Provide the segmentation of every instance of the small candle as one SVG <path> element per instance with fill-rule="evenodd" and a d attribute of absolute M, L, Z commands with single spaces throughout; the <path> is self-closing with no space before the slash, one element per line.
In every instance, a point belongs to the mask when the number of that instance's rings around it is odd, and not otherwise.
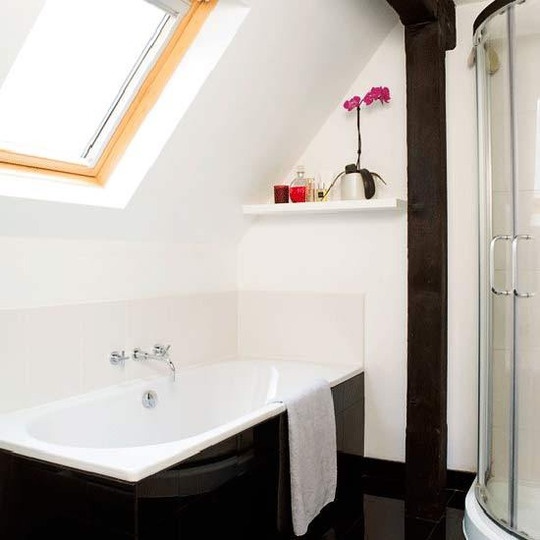
<path fill-rule="evenodd" d="M 274 185 L 274 199 L 275 203 L 288 203 L 289 201 L 289 186 L 287 185 Z"/>
<path fill-rule="evenodd" d="M 302 186 L 292 186 L 290 189 L 290 197 L 292 202 L 295 203 L 305 202 L 306 200 L 306 186 L 304 185 Z"/>

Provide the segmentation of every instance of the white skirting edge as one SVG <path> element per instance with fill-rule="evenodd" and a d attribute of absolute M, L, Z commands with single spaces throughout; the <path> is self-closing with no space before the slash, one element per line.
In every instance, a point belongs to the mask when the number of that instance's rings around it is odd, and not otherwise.
<path fill-rule="evenodd" d="M 475 490 L 476 480 L 471 487 L 466 497 L 465 506 L 465 516 L 463 522 L 463 532 L 467 540 L 516 540 L 516 537 L 509 534 L 497 526 L 485 513 L 478 502 L 475 495 Z"/>

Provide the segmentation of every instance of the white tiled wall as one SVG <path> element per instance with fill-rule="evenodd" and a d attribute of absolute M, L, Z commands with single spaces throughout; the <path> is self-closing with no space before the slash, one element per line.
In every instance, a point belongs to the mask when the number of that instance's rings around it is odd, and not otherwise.
<path fill-rule="evenodd" d="M 84 304 L 16 310 L 0 310 L 0 326 L 2 338 L 0 357 L 2 372 L 0 379 L 0 412 L 35 405 L 135 378 L 168 372 L 163 363 L 127 361 L 124 367 L 110 365 L 108 357 L 113 350 L 125 349 L 128 355 L 135 346 L 148 350 L 156 343 L 171 344 L 171 358 L 177 366 L 235 356 L 237 352 L 237 292 L 225 292 L 174 296 L 140 300 Z"/>
<path fill-rule="evenodd" d="M 173 296 L 136 300 L 11 310 L 0 310 L 0 330 L 1 334 L 0 361 L 2 372 L 0 379 L 0 412 L 41 404 L 133 379 L 168 373 L 167 365 L 153 361 L 138 362 L 128 359 L 123 367 L 110 365 L 109 356 L 112 351 L 124 349 L 129 356 L 136 346 L 148 351 L 157 343 L 171 346 L 171 358 L 178 368 L 183 365 L 241 356 L 246 357 L 283 358 L 307 361 L 336 362 L 363 365 L 364 339 L 364 298 L 362 294 L 255 292 L 238 292 L 234 291 Z"/>
<path fill-rule="evenodd" d="M 364 294 L 297 292 L 286 292 L 244 291 L 239 293 L 239 351 L 242 356 L 251 357 L 267 357 L 326 363 L 331 362 L 362 366 L 364 354 Z"/>

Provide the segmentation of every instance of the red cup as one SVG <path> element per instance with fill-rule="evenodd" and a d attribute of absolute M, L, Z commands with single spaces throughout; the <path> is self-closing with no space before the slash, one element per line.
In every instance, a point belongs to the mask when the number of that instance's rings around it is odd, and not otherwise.
<path fill-rule="evenodd" d="M 290 198 L 293 203 L 305 202 L 306 200 L 306 186 L 291 186 L 289 190 Z"/>
<path fill-rule="evenodd" d="M 289 186 L 287 185 L 274 185 L 274 202 L 277 203 L 288 203 L 289 201 Z"/>

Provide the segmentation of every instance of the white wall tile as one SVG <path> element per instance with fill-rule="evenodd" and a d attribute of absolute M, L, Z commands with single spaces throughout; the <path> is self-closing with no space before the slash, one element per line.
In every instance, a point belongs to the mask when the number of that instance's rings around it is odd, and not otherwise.
<path fill-rule="evenodd" d="M 516 345 L 519 349 L 540 350 L 540 299 L 537 295 L 531 298 L 521 298 L 516 301 Z M 535 281 L 530 275 L 534 276 L 535 278 L 539 277 L 540 272 L 524 273 L 522 281 L 524 285 L 528 282 L 530 283 Z"/>
<path fill-rule="evenodd" d="M 499 350 L 495 349 L 493 352 L 492 375 L 493 393 L 493 423 L 495 427 L 508 430 L 509 420 L 510 386 L 510 350 Z"/>
<path fill-rule="evenodd" d="M 536 483 L 540 482 L 540 429 L 536 428 L 527 433 L 527 436 L 531 450 L 532 457 L 531 458 L 531 474 L 530 478 L 525 478 L 524 480 L 530 483 L 532 482 Z"/>
<path fill-rule="evenodd" d="M 540 50 L 540 43 L 538 39 L 538 33 L 518 33 L 516 40 L 515 87 L 517 108 L 518 112 L 535 112 L 538 104 L 540 83 L 540 76 L 536 67 Z M 518 29 L 527 23 L 524 19 L 535 14 L 527 11 L 532 9 L 528 4 L 516 11 L 516 22 Z"/>
<path fill-rule="evenodd" d="M 540 479 L 539 470 L 535 468 L 535 462 L 534 455 L 539 449 L 535 448 L 536 430 L 531 430 L 527 429 L 518 429 L 518 444 L 517 448 L 518 470 L 518 483 L 537 483 Z M 524 499 L 519 502 L 524 504 Z"/>
<path fill-rule="evenodd" d="M 497 480 L 508 481 L 509 461 L 509 433 L 507 427 L 494 427 L 492 431 L 492 450 L 491 457 L 492 473 L 496 481 Z"/>
<path fill-rule="evenodd" d="M 500 110 L 492 111 L 491 122 L 491 151 L 492 159 L 491 164 L 492 184 L 494 192 L 511 191 L 512 187 L 512 164 L 510 151 L 511 147 L 510 111 L 507 107 L 505 110 Z M 497 98 L 493 96 L 493 101 L 496 102 Z"/>
<path fill-rule="evenodd" d="M 82 391 L 88 391 L 121 382 L 128 376 L 126 366 L 113 366 L 109 361 L 110 353 L 124 349 L 129 356 L 127 336 L 127 304 L 123 301 L 113 303 L 102 303 L 88 304 L 80 306 L 81 316 Z"/>
<path fill-rule="evenodd" d="M 11 310 L 0 310 L 0 364 L 2 374 L 0 378 L 0 412 L 6 411 L 24 406 L 25 402 L 25 364 L 27 360 L 26 345 L 27 336 L 24 331 L 24 323 L 22 313 Z"/>
<path fill-rule="evenodd" d="M 493 192 L 493 235 L 498 235 L 511 234 L 512 226 L 512 197 L 509 191 Z"/>
<path fill-rule="evenodd" d="M 517 141 L 518 163 L 518 189 L 530 191 L 539 189 L 536 169 L 537 165 L 537 135 L 539 127 L 537 124 L 537 113 L 536 109 L 537 105 L 536 100 L 531 111 L 522 112 L 517 114 Z"/>
<path fill-rule="evenodd" d="M 235 291 L 212 294 L 190 295 L 173 299 L 172 306 L 172 320 L 174 324 L 172 331 L 172 339 L 175 362 L 181 365 L 208 361 L 237 355 L 238 332 L 237 325 L 237 293 Z"/>
<path fill-rule="evenodd" d="M 281 358 L 326 363 L 330 362 L 363 365 L 364 347 L 364 294 L 331 294 L 329 293 L 244 291 L 239 293 L 239 351 L 243 357 L 262 357 Z"/>
<path fill-rule="evenodd" d="M 519 267 L 529 270 L 540 270 L 540 191 L 526 191 L 519 193 L 517 204 L 517 227 L 516 234 L 527 234 L 532 236 L 534 240 L 524 240 L 520 241 L 518 249 L 519 255 Z"/>
<path fill-rule="evenodd" d="M 540 461 L 537 457 L 540 450 L 540 433 L 538 429 L 538 410 L 540 406 L 540 395 L 538 391 L 540 383 L 540 367 L 538 361 L 540 349 L 530 350 L 522 349 L 517 351 L 517 375 L 518 387 L 517 406 L 518 438 L 517 442 L 519 482 L 524 483 L 540 482 Z M 495 350 L 493 362 L 493 427 L 492 452 L 495 474 L 500 479 L 508 470 L 508 452 L 510 437 L 509 427 L 510 423 L 511 378 L 510 367 L 511 360 L 509 351 Z"/>
<path fill-rule="evenodd" d="M 134 349 L 139 348 L 147 352 L 151 352 L 155 344 L 167 346 L 171 344 L 173 325 L 171 315 L 172 299 L 159 297 L 152 299 L 135 300 L 127 303 L 127 336 L 126 340 L 128 353 L 131 356 Z M 155 361 L 133 360 L 133 357 L 126 365 L 126 377 L 130 378 L 147 377 L 157 373 L 167 374 L 169 367 L 163 362 Z M 175 352 L 171 350 L 171 355 Z"/>
<path fill-rule="evenodd" d="M 60 306 L 27 310 L 23 313 L 24 321 L 24 331 L 26 335 L 25 391 L 28 405 L 34 405 L 81 393 L 82 387 L 81 341 L 82 331 L 81 310 L 79 306 Z"/>
<path fill-rule="evenodd" d="M 492 295 L 493 312 L 492 321 L 492 338 L 494 349 L 510 349 L 512 341 L 513 324 L 512 320 L 513 314 L 513 307 L 512 296 Z M 496 272 L 495 276 L 497 284 L 502 284 L 507 282 L 505 273 Z"/>
<path fill-rule="evenodd" d="M 35 405 L 130 380 L 160 374 L 167 375 L 171 372 L 164 362 L 126 360 L 125 366 L 113 366 L 109 361 L 110 352 L 124 350 L 126 355 L 131 356 L 135 346 L 150 351 L 155 343 L 171 345 L 170 355 L 177 368 L 183 364 L 223 359 L 237 356 L 237 292 L 195 294 L 131 301 L 81 304 L 76 305 L 0 311 L 0 334 L 3 342 L 0 357 L 5 375 L 0 382 L 0 411 Z"/>

